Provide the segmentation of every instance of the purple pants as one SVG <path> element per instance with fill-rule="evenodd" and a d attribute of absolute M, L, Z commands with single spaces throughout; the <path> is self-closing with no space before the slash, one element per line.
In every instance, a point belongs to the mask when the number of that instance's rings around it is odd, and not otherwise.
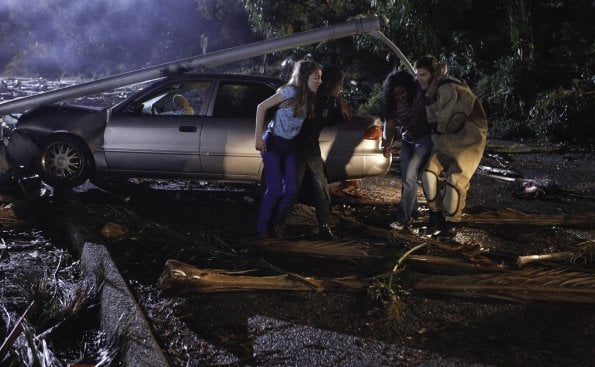
<path fill-rule="evenodd" d="M 269 229 L 278 224 L 283 224 L 294 202 L 296 196 L 297 190 L 296 155 L 294 141 L 275 136 L 269 133 L 265 133 L 264 139 L 267 147 L 266 151 L 261 154 L 263 160 L 266 183 L 266 189 L 263 195 L 262 201 L 258 217 L 256 230 L 260 233 L 267 233 Z"/>

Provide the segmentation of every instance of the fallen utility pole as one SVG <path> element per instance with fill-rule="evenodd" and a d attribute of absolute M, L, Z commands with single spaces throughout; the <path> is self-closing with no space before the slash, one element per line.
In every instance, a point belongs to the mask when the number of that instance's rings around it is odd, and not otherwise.
<path fill-rule="evenodd" d="M 134 71 L 119 74 L 85 83 L 70 86 L 32 96 L 23 97 L 0 104 L 0 115 L 18 112 L 44 104 L 48 104 L 102 92 L 166 76 L 170 74 L 186 72 L 201 67 L 209 67 L 247 59 L 300 46 L 342 38 L 358 34 L 364 34 L 369 33 L 386 43 L 390 41 L 378 31 L 385 22 L 381 17 L 373 16 L 315 29 L 273 39 L 265 40 L 171 62 Z M 393 43 L 388 43 L 388 47 L 395 51 L 408 68 L 412 67 L 409 62 Z"/>

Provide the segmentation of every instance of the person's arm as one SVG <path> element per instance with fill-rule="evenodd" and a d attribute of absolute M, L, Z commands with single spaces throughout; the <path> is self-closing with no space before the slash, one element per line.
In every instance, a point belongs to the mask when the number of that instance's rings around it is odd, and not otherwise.
<path fill-rule="evenodd" d="M 390 158 L 392 155 L 392 145 L 395 133 L 396 127 L 396 120 L 393 118 L 385 121 L 383 132 L 383 138 L 384 142 L 383 149 L 383 154 L 386 158 Z"/>
<path fill-rule="evenodd" d="M 438 86 L 441 81 L 446 75 L 448 71 L 448 67 L 447 64 L 440 63 L 434 73 L 432 80 L 426 91 L 425 95 L 427 103 L 433 101 L 437 91 Z"/>
<path fill-rule="evenodd" d="M 285 100 L 285 99 L 281 93 L 276 93 L 270 97 L 266 99 L 257 106 L 256 116 L 255 135 L 255 148 L 260 151 L 266 151 L 266 145 L 262 137 L 264 129 L 265 120 L 266 112 L 271 108 L 279 104 Z"/>
<path fill-rule="evenodd" d="M 352 114 L 351 108 L 346 100 L 342 96 L 326 95 L 324 96 L 317 96 L 316 107 L 316 116 L 320 123 L 321 123 L 325 126 L 329 126 L 338 123 L 342 123 L 350 119 Z"/>

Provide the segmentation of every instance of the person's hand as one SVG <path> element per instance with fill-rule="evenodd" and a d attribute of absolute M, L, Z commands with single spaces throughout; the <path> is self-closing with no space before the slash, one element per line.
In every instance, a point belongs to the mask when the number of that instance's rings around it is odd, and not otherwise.
<path fill-rule="evenodd" d="M 438 86 L 440 82 L 445 76 L 447 74 L 448 68 L 447 64 L 442 63 L 440 64 L 439 64 L 435 71 L 431 82 L 427 89 L 425 94 L 426 98 L 433 99 L 437 91 Z"/>
<path fill-rule="evenodd" d="M 260 137 L 256 139 L 256 141 L 255 146 L 256 150 L 263 152 L 267 151 L 266 150 L 266 143 L 262 137 Z"/>
<path fill-rule="evenodd" d="M 391 158 L 392 156 L 392 147 L 389 145 L 388 145 L 383 148 L 383 154 L 385 158 Z"/>
<path fill-rule="evenodd" d="M 435 72 L 435 76 L 440 80 L 445 77 L 448 71 L 448 65 L 444 63 L 440 63 L 437 68 Z"/>
<path fill-rule="evenodd" d="M 348 102 L 341 96 L 338 96 L 337 99 L 338 99 L 343 117 L 347 120 L 351 119 L 352 115 L 352 109 Z"/>

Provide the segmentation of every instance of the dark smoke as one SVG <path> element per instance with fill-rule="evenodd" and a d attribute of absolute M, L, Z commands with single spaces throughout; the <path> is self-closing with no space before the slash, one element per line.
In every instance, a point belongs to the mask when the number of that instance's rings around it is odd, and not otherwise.
<path fill-rule="evenodd" d="M 210 46 L 217 37 L 217 23 L 205 19 L 199 11 L 195 0 L 1 0 L 0 5 L 0 73 L 15 75 L 59 76 L 66 75 L 99 76 L 127 71 L 201 54 L 201 34 L 208 34 Z"/>

